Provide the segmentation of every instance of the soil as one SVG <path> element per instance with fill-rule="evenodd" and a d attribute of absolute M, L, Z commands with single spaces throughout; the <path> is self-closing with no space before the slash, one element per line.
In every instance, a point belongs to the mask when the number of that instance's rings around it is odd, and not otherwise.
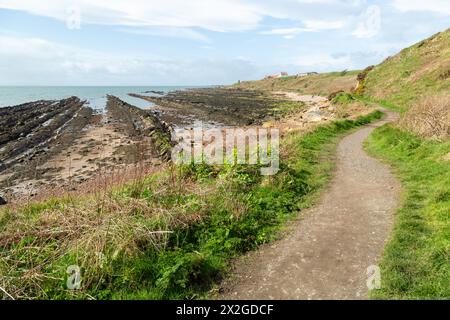
<path fill-rule="evenodd" d="M 364 299 L 368 298 L 367 271 L 370 266 L 376 266 L 379 262 L 380 256 L 391 230 L 393 222 L 393 214 L 398 205 L 401 190 L 400 185 L 387 166 L 367 155 L 363 149 L 363 142 L 374 128 L 396 119 L 396 114 L 386 111 L 388 115 L 387 119 L 366 127 L 346 137 L 340 142 L 337 152 L 337 167 L 331 184 L 317 205 L 311 209 L 301 213 L 301 217 L 292 223 L 283 239 L 249 254 L 235 263 L 233 275 L 222 283 L 220 299 Z"/>

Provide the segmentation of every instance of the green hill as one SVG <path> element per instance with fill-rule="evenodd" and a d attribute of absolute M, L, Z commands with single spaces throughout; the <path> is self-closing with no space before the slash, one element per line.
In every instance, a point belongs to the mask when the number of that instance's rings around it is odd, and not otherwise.
<path fill-rule="evenodd" d="M 401 51 L 399 54 L 389 58 L 369 72 L 363 84 L 364 88 L 364 94 L 378 100 L 384 100 L 397 106 L 402 111 L 408 110 L 411 106 L 424 96 L 433 95 L 450 91 L 450 28 L 414 45 Z"/>
<path fill-rule="evenodd" d="M 402 205 L 397 212 L 395 218 L 396 223 L 390 241 L 386 247 L 381 264 L 382 274 L 382 289 L 372 292 L 373 298 L 390 299 L 448 299 L 450 295 L 450 226 L 449 222 L 450 192 L 450 28 L 404 50 L 375 67 L 364 78 L 362 73 L 359 79 L 363 78 L 356 93 L 363 93 L 366 99 L 379 102 L 383 105 L 397 110 L 403 113 L 401 120 L 397 124 L 388 125 L 375 130 L 366 143 L 366 147 L 369 152 L 389 163 L 403 184 Z"/>
<path fill-rule="evenodd" d="M 401 51 L 396 55 L 388 58 L 371 70 L 360 84 L 363 95 L 379 101 L 386 101 L 400 111 L 406 111 L 424 96 L 434 95 L 450 91 L 450 28 Z M 242 82 L 234 86 L 244 89 L 250 89 L 276 91 L 291 91 L 303 94 L 316 94 L 325 96 L 338 91 L 352 92 L 357 84 L 357 78 L 359 71 L 344 71 L 319 74 L 300 77 L 293 76 L 281 78 Z"/>
<path fill-rule="evenodd" d="M 319 74 L 314 74 L 302 77 L 292 76 L 273 79 L 266 79 L 254 81 L 248 81 L 237 84 L 234 86 L 243 89 L 277 91 L 291 91 L 306 95 L 308 94 L 321 95 L 325 96 L 338 91 L 343 91 L 350 92 L 357 86 L 357 76 L 360 71 L 343 71 L 341 72 L 335 72 Z"/>

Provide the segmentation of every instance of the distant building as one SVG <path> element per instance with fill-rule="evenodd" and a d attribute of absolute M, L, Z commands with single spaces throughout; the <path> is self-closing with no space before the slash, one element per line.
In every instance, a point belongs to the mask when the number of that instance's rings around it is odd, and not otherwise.
<path fill-rule="evenodd" d="M 286 72 L 280 72 L 279 74 L 273 75 L 268 75 L 263 79 L 275 79 L 284 77 L 288 77 L 290 75 Z"/>
<path fill-rule="evenodd" d="M 305 77 L 313 75 L 317 75 L 319 73 L 315 72 L 307 72 L 303 73 L 299 73 L 296 75 L 298 78 L 303 77 Z"/>

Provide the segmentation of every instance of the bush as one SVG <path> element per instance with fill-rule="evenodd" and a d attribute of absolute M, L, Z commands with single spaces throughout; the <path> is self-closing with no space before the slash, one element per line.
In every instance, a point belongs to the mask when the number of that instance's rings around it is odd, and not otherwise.
<path fill-rule="evenodd" d="M 425 97 L 416 104 L 408 111 L 400 122 L 401 127 L 422 137 L 439 140 L 444 140 L 450 138 L 450 94 L 440 94 L 442 95 L 437 95 Z"/>

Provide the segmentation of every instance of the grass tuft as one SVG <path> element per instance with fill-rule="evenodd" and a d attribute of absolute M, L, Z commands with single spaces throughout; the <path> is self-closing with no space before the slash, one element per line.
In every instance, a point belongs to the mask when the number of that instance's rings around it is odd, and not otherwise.
<path fill-rule="evenodd" d="M 448 222 L 450 218 L 450 161 L 446 161 L 443 157 L 450 151 L 450 142 L 440 143 L 433 141 L 427 141 L 389 125 L 378 129 L 372 134 L 367 142 L 367 148 L 372 154 L 385 160 L 393 166 L 401 180 L 404 188 L 403 204 L 396 214 L 396 221 L 392 238 L 386 248 L 382 262 L 382 290 L 373 292 L 373 297 L 383 299 L 450 299 L 450 226 Z"/>

